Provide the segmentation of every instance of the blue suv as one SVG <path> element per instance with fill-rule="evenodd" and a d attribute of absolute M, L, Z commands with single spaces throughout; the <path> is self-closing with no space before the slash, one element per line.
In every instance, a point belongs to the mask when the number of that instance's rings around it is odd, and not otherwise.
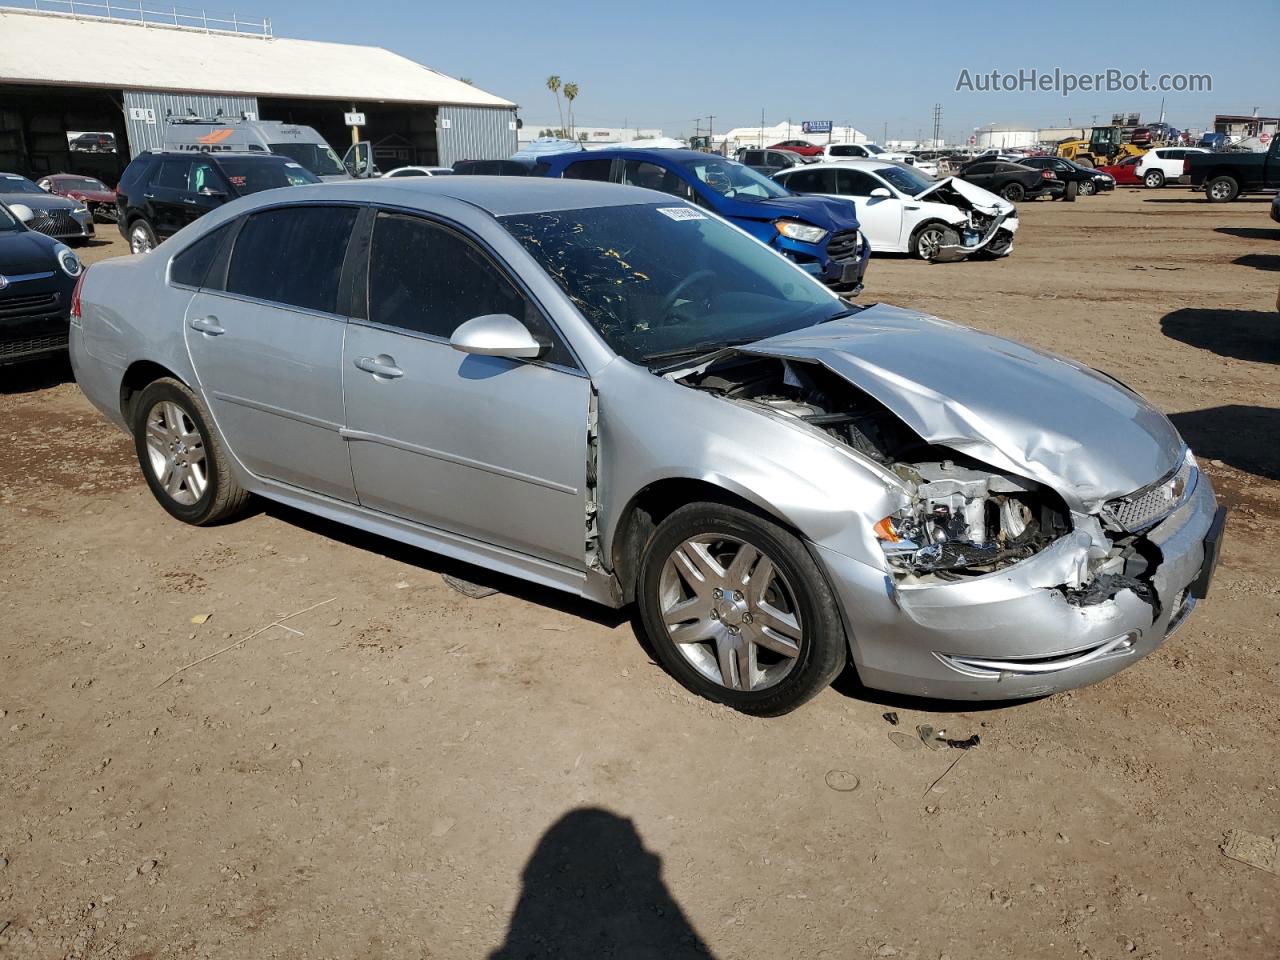
<path fill-rule="evenodd" d="M 716 155 L 691 150 L 622 148 L 613 150 L 573 151 L 540 156 L 530 170 L 532 175 L 613 182 L 663 191 L 708 209 L 781 252 L 843 296 L 852 296 L 860 292 L 870 250 L 861 235 L 853 203 L 839 199 L 797 195 L 741 164 Z"/>

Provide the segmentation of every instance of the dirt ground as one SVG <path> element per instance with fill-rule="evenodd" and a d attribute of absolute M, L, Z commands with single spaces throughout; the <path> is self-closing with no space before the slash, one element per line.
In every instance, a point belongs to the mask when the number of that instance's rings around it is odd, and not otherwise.
<path fill-rule="evenodd" d="M 688 696 L 649 659 L 626 613 L 615 614 L 269 505 L 235 525 L 195 530 L 167 517 L 141 483 L 130 442 L 91 411 L 62 363 L 0 373 L 0 957 L 59 958 L 315 958 L 618 957 L 817 958 L 1274 958 L 1280 954 L 1280 877 L 1222 855 L 1227 831 L 1280 834 L 1280 316 L 1280 237 L 1263 200 L 1211 206 L 1183 188 L 1026 205 L 1014 255 L 1002 262 L 940 265 L 877 257 L 863 299 L 907 305 L 1073 355 L 1126 381 L 1171 414 L 1233 512 L 1214 594 L 1159 652 L 1097 687 L 1028 703 L 981 708 L 879 697 L 845 680 L 790 717 L 754 721 Z M 971 752 L 899 749 L 884 712 L 896 709 L 904 731 L 925 722 L 982 742 Z M 500 594 L 473 601 L 444 585 L 442 571 L 494 583 Z M 249 636 L 248 641 L 164 682 L 175 670 Z M 124 253 L 119 239 L 86 251 L 89 260 Z M 323 602 L 279 627 L 272 621 Z"/>

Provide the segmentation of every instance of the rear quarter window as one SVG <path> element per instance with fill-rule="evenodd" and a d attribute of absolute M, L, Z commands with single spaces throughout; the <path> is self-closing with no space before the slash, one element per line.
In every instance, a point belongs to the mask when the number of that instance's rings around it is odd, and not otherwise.
<path fill-rule="evenodd" d="M 170 282 L 193 287 L 200 287 L 204 286 L 211 267 L 217 259 L 224 241 L 229 237 L 230 224 L 226 224 L 210 232 L 181 251 L 174 257 L 169 274 Z"/>

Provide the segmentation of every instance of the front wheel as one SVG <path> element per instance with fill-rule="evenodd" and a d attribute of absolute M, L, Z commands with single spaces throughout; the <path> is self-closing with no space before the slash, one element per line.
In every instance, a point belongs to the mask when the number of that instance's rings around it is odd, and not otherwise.
<path fill-rule="evenodd" d="M 242 510 L 249 497 L 228 469 L 228 457 L 209 425 L 211 419 L 204 405 L 188 387 L 175 379 L 165 378 L 153 382 L 142 391 L 135 408 L 134 427 L 135 448 L 146 482 L 161 506 L 175 518 L 194 525 L 208 525 L 229 518 Z"/>
<path fill-rule="evenodd" d="M 1001 191 L 1001 196 L 1006 200 L 1013 203 L 1021 202 L 1024 199 L 1026 191 L 1022 184 L 1015 182 L 1010 182 L 1003 187 Z"/>
<path fill-rule="evenodd" d="M 779 524 L 746 510 L 714 503 L 693 503 L 676 510 L 658 527 L 645 549 L 640 570 L 639 601 L 642 623 L 662 664 L 684 687 L 707 699 L 759 716 L 779 716 L 797 708 L 828 686 L 847 662 L 846 638 L 834 593 L 802 542 Z"/>
<path fill-rule="evenodd" d="M 1145 186 L 1149 188 L 1158 188 L 1163 186 L 1165 181 L 1163 173 L 1159 170 L 1151 170 L 1145 173 L 1143 180 Z"/>
<path fill-rule="evenodd" d="M 1239 193 L 1239 185 L 1235 179 L 1229 176 L 1221 176 L 1210 179 L 1205 186 L 1206 198 L 1211 202 L 1229 202 L 1235 199 Z"/>
<path fill-rule="evenodd" d="M 152 227 L 146 220 L 138 219 L 129 227 L 129 240 L 131 253 L 136 254 L 146 253 L 155 248 L 157 244 L 156 236 Z"/>
<path fill-rule="evenodd" d="M 1091 180 L 1079 181 L 1079 193 L 1083 196 L 1092 196 L 1096 191 L 1096 186 Z"/>
<path fill-rule="evenodd" d="M 931 223 L 919 228 L 911 239 L 911 251 L 913 255 L 920 259 L 931 262 L 937 258 L 943 247 L 957 245 L 960 240 L 959 234 L 954 230 L 941 223 Z"/>

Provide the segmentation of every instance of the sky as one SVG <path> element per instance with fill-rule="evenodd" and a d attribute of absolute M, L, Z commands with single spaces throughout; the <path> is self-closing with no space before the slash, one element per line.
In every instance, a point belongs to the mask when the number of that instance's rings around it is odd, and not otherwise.
<path fill-rule="evenodd" d="M 958 142 L 979 125 L 1076 126 L 1108 121 L 1113 112 L 1140 112 L 1145 123 L 1159 119 L 1162 94 L 1155 92 L 983 92 L 955 89 L 960 75 L 1059 69 L 1079 74 L 1107 71 L 1210 74 L 1213 92 L 1166 94 L 1166 120 L 1179 128 L 1209 127 L 1216 112 L 1280 116 L 1280 78 L 1275 47 L 1280 25 L 1280 0 L 1115 0 L 1105 3 L 1088 0 L 916 0 L 912 2 L 727 0 L 716 3 L 657 0 L 624 3 L 510 0 L 413 4 L 384 0 L 254 0 L 265 6 L 240 12 L 271 17 L 276 35 L 382 46 L 518 103 L 525 123 L 540 125 L 557 120 L 556 104 L 544 81 L 552 73 L 579 84 L 576 117 L 579 125 L 661 127 L 667 135 L 687 135 L 713 115 L 715 131 L 767 122 L 822 120 L 851 124 L 877 140 L 929 137 L 935 103 L 942 106 L 942 130 L 948 142 Z"/>

